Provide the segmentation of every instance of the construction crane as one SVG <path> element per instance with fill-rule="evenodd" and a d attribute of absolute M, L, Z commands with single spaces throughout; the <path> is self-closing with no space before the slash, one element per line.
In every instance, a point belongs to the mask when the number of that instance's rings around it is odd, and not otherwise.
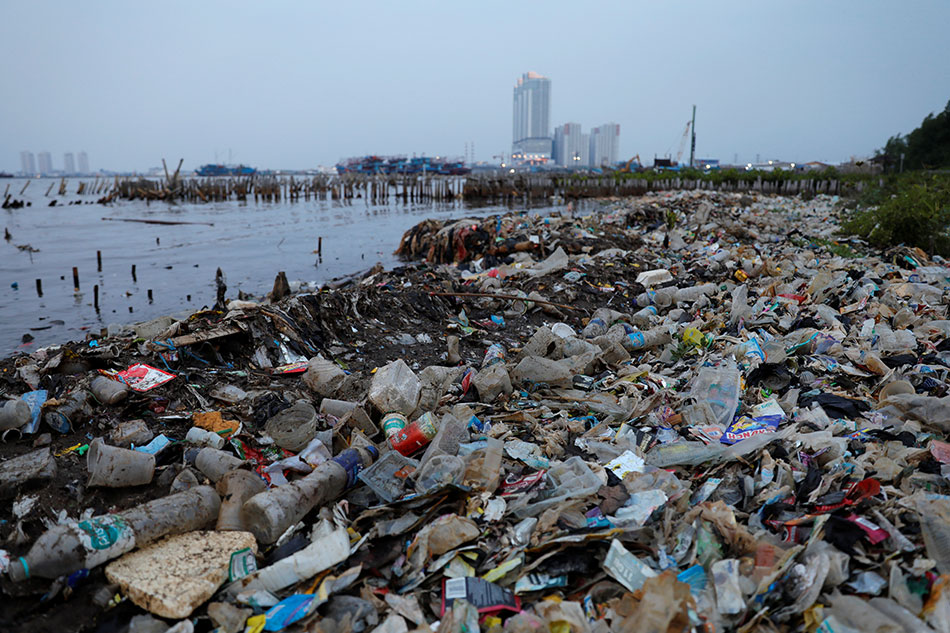
<path fill-rule="evenodd" d="M 692 119 L 686 123 L 677 154 L 675 164 L 679 165 L 685 149 L 687 138 L 691 138 L 689 167 L 693 167 L 696 141 L 695 132 L 695 124 L 696 106 L 693 104 L 692 113 Z M 689 135 L 692 130 L 692 136 Z"/>
<path fill-rule="evenodd" d="M 689 136 L 690 130 L 692 125 L 692 121 L 687 121 L 680 143 L 678 151 L 676 155 L 676 159 L 675 163 L 679 164 L 683 153 L 684 153 L 686 142 Z"/>

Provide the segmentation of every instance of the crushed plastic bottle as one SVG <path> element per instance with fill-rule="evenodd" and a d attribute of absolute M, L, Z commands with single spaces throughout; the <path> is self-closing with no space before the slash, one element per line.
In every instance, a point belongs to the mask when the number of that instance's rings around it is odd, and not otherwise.
<path fill-rule="evenodd" d="M 8 571 L 11 580 L 18 582 L 32 577 L 53 578 L 85 568 L 93 568 L 126 552 L 156 540 L 162 536 L 196 530 L 211 524 L 217 517 L 221 500 L 212 487 L 198 486 L 187 491 L 163 497 L 128 510 L 59 525 L 49 530 L 36 540 L 27 554 L 11 562 Z"/>
<path fill-rule="evenodd" d="M 309 474 L 288 484 L 265 491 L 251 497 L 244 505 L 242 511 L 242 521 L 261 543 L 274 543 L 286 529 L 298 521 L 312 509 L 332 500 L 356 483 L 359 471 L 372 464 L 379 452 L 373 447 L 346 449 L 329 461 L 320 465 Z"/>

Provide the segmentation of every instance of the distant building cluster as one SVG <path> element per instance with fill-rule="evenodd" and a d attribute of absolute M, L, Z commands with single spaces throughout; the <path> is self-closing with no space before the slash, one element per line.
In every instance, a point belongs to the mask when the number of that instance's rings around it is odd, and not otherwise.
<path fill-rule="evenodd" d="M 63 157 L 63 169 L 58 169 L 54 166 L 51 154 L 47 151 L 40 152 L 35 155 L 29 151 L 25 150 L 20 152 L 21 168 L 21 175 L 28 177 L 43 176 L 63 176 L 89 174 L 90 170 L 88 156 L 84 150 L 75 155 L 71 152 L 66 152 Z"/>
<path fill-rule="evenodd" d="M 550 127 L 551 79 L 534 72 L 527 72 L 519 78 L 514 88 L 513 101 L 513 129 L 512 162 L 526 164 L 545 164 L 551 162 L 564 167 L 599 167 L 603 165 L 611 165 L 618 160 L 620 127 L 617 123 L 607 123 L 594 128 L 588 133 L 584 133 L 579 123 L 569 122 L 555 128 L 552 136 Z"/>

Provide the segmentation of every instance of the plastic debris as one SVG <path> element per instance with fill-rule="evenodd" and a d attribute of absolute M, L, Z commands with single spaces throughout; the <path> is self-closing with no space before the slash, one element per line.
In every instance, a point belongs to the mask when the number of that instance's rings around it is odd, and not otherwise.
<path fill-rule="evenodd" d="M 834 197 L 782 198 L 756 194 L 666 191 L 641 198 L 598 201 L 571 215 L 517 214 L 418 225 L 403 238 L 403 254 L 427 257 L 387 271 L 380 267 L 333 287 L 223 303 L 227 308 L 118 329 L 108 336 L 24 352 L 2 362 L 5 389 L 0 411 L 0 497 L 9 501 L 0 515 L 4 599 L 35 629 L 50 610 L 81 604 L 133 631 L 215 626 L 221 631 L 555 631 L 910 631 L 945 630 L 950 615 L 950 314 L 950 262 L 909 247 L 873 253 L 857 242 L 833 244 L 840 206 Z"/>

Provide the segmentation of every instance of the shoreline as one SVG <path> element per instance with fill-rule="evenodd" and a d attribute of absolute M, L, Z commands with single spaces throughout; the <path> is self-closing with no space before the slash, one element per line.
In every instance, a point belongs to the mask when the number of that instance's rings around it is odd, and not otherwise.
<path fill-rule="evenodd" d="M 120 511 L 166 496 L 183 477 L 205 477 L 193 458 L 197 448 L 185 441 L 199 415 L 215 412 L 239 425 L 225 446 L 257 473 L 276 459 L 269 423 L 289 402 L 302 400 L 317 408 L 355 406 L 362 414 L 319 415 L 333 455 L 356 445 L 388 450 L 380 428 L 386 411 L 373 394 L 373 384 L 399 361 L 423 382 L 422 396 L 402 413 L 410 420 L 423 412 L 476 417 L 489 430 L 469 429 L 476 456 L 481 442 L 505 444 L 500 480 L 509 481 L 577 458 L 614 492 L 593 492 L 575 502 L 607 508 L 601 516 L 627 526 L 617 512 L 624 499 L 624 481 L 606 475 L 607 465 L 625 449 L 652 460 L 650 468 L 687 486 L 686 495 L 668 499 L 668 510 L 682 516 L 689 506 L 694 478 L 708 478 L 710 465 L 678 462 L 656 445 L 660 414 L 677 430 L 670 440 L 714 454 L 742 456 L 725 467 L 730 477 L 757 477 L 759 453 L 770 441 L 786 442 L 792 432 L 812 434 L 791 416 L 773 437 L 756 434 L 728 449 L 708 437 L 713 425 L 700 426 L 688 386 L 707 368 L 739 361 L 749 381 L 759 366 L 736 349 L 769 328 L 790 337 L 816 328 L 792 324 L 805 310 L 823 314 L 806 296 L 821 296 L 817 285 L 798 297 L 767 287 L 799 267 L 816 284 L 824 262 L 849 271 L 856 265 L 819 244 L 834 232 L 836 212 L 830 196 L 810 200 L 700 192 L 671 193 L 601 201 L 596 213 L 537 217 L 524 214 L 421 222 L 407 232 L 402 244 L 414 254 L 430 254 L 441 263 L 417 261 L 348 275 L 313 292 L 289 294 L 289 284 L 278 278 L 272 303 L 235 298 L 181 320 L 165 319 L 123 336 L 68 343 L 0 360 L 4 396 L 44 389 L 49 393 L 45 413 L 56 411 L 75 394 L 90 394 L 66 419 L 71 427 L 61 434 L 42 421 L 35 435 L 8 430 L 0 451 L 0 464 L 38 450 L 48 450 L 57 467 L 55 474 L 37 472 L 11 486 L 18 498 L 37 497 L 45 509 L 14 518 L 11 508 L 0 514 L 8 538 L 15 526 L 24 536 L 7 547 L 12 560 L 23 555 L 45 528 L 42 515 L 62 511 L 71 517 Z M 0 582 L 6 596 L 0 615 L 25 631 L 86 629 L 111 617 L 124 621 L 145 611 L 126 600 L 110 612 L 92 600 L 108 583 L 99 564 L 66 596 L 59 596 L 37 609 L 35 599 L 49 589 L 49 581 Z M 151 434 L 171 441 L 158 455 L 151 484 L 127 488 L 89 487 L 85 459 L 78 451 L 95 437 L 115 438 L 116 428 L 131 420 L 140 420 Z M 142 362 L 172 378 L 111 405 L 95 400 L 90 393 L 93 378 L 124 369 Z M 618 578 L 603 554 L 614 533 L 602 526 L 593 531 L 571 510 L 538 528 L 543 544 L 584 529 L 590 542 L 582 557 Z M 368 538 L 379 516 L 399 518 L 406 507 L 376 497 L 377 489 L 358 484 L 345 495 L 352 529 Z M 463 497 L 439 510 L 463 522 L 483 521 L 494 486 L 484 493 L 449 492 Z M 759 407 L 764 392 L 751 386 L 739 394 L 739 406 Z M 378 546 L 399 556 L 406 537 Z M 397 590 L 403 581 L 391 574 L 374 581 Z M 515 522 L 511 516 L 482 525 L 489 532 Z M 363 547 L 348 563 L 369 562 L 374 554 Z M 431 580 L 421 579 L 420 597 L 439 590 Z M 413 501 L 426 509 L 437 497 L 423 495 Z M 501 350 L 500 365 L 485 354 L 495 346 Z M 738 544 L 722 541 L 730 555 L 739 557 Z M 499 563 L 488 551 L 483 574 Z M 208 618 L 203 601 L 192 617 Z M 528 592 L 522 601 L 532 605 L 540 594 Z M 496 535 L 476 543 L 491 548 Z M 800 358 L 821 358 L 811 348 Z M 372 563 L 388 569 L 395 559 Z M 516 577 L 497 581 L 511 587 Z"/>

